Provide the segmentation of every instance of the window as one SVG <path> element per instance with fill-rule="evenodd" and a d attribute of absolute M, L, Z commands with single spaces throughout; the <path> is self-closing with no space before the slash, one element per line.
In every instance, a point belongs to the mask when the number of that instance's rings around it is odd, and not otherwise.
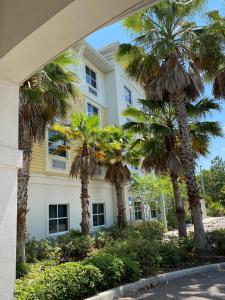
<path fill-rule="evenodd" d="M 156 210 L 155 209 L 151 209 L 151 218 L 156 218 Z"/>
<path fill-rule="evenodd" d="M 86 80 L 87 83 L 94 88 L 97 89 L 97 86 L 96 73 L 87 66 L 85 66 Z"/>
<path fill-rule="evenodd" d="M 134 206 L 135 220 L 142 220 L 142 207 L 141 202 L 134 202 Z"/>
<path fill-rule="evenodd" d="M 66 232 L 68 231 L 68 205 L 66 204 L 61 204 L 59 205 L 49 205 L 49 234 L 53 234 L 57 233 Z"/>
<path fill-rule="evenodd" d="M 125 85 L 124 90 L 125 100 L 127 104 L 131 105 L 132 103 L 132 99 L 131 92 Z"/>
<path fill-rule="evenodd" d="M 99 114 L 99 109 L 89 103 L 87 103 L 87 112 L 88 116 L 98 116 Z"/>
<path fill-rule="evenodd" d="M 92 205 L 93 221 L 93 225 L 94 227 L 99 226 L 104 226 L 105 224 L 105 204 L 103 203 L 96 203 Z"/>
<path fill-rule="evenodd" d="M 56 140 L 57 132 L 52 130 L 48 130 L 48 153 L 52 155 L 55 155 L 66 158 L 67 156 L 67 152 L 65 148 L 62 146 L 66 146 L 67 144 L 65 140 Z"/>

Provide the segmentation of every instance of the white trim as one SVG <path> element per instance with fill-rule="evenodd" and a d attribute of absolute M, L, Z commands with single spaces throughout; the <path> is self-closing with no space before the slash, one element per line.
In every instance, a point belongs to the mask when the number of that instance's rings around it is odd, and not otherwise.
<path fill-rule="evenodd" d="M 70 228 L 70 206 L 68 202 L 52 202 L 48 200 L 46 200 L 45 203 L 46 203 L 45 207 L 46 211 L 45 216 L 46 224 L 45 228 L 46 228 L 45 232 L 45 236 L 48 237 L 54 237 L 58 236 L 63 235 L 69 232 Z M 67 215 L 68 225 L 68 229 L 67 231 L 52 233 L 50 235 L 49 230 L 49 206 L 51 205 L 67 205 Z"/>
<path fill-rule="evenodd" d="M 87 99 L 87 97 L 85 97 L 86 113 L 88 116 L 88 103 L 94 107 L 98 109 L 99 126 L 101 129 L 102 127 L 102 110 L 101 105 L 100 105 L 94 101 L 90 99 Z"/>
<path fill-rule="evenodd" d="M 69 158 L 70 154 L 68 150 L 66 150 L 67 154 L 67 158 L 66 156 L 65 158 L 57 155 L 49 154 L 48 151 L 48 130 L 51 130 L 51 128 L 49 127 L 46 128 L 45 137 L 45 143 L 46 161 L 46 171 L 51 172 L 65 174 L 69 174 Z M 66 168 L 65 170 L 56 168 L 54 168 L 51 166 L 52 162 L 53 159 L 61 161 L 64 161 L 66 164 Z"/>
<path fill-rule="evenodd" d="M 97 98 L 98 96 L 98 90 L 99 92 L 98 85 L 98 72 L 95 70 L 97 70 L 94 65 L 94 69 L 93 67 L 90 67 L 90 64 L 85 62 L 84 61 L 84 65 L 85 83 L 86 85 L 91 87 L 92 88 L 97 92 L 97 96 L 96 96 L 92 94 L 90 94 Z M 86 80 L 86 66 L 92 71 L 95 73 L 96 77 L 96 88 L 89 84 Z"/>
<path fill-rule="evenodd" d="M 101 228 L 107 228 L 107 221 L 106 206 L 106 202 L 103 200 L 95 199 L 94 201 L 90 200 L 90 212 L 91 218 L 90 222 L 92 230 L 95 231 L 96 231 Z M 105 223 L 104 225 L 96 226 L 93 225 L 93 204 L 103 204 L 104 206 L 104 217 Z"/>
<path fill-rule="evenodd" d="M 73 178 L 67 177 L 53 176 L 37 174 L 31 174 L 29 184 L 36 184 L 53 185 L 68 186 L 79 187 L 79 189 L 81 185 L 80 180 L 79 178 Z M 112 185 L 104 180 L 95 180 L 91 179 L 89 183 L 89 187 L 92 188 L 101 188 L 104 184 L 104 189 L 112 189 Z"/>

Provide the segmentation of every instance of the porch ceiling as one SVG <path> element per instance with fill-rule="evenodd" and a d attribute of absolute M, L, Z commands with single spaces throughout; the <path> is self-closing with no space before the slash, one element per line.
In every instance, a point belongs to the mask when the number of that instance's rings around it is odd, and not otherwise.
<path fill-rule="evenodd" d="M 0 76 L 11 81 L 20 83 L 44 64 L 61 52 L 68 48 L 92 32 L 104 26 L 109 23 L 112 23 L 139 9 L 155 4 L 158 0 L 73 0 L 20 0 L 15 2 L 14 0 L 2 0 L 0 3 L 0 18 L 1 22 L 0 31 Z"/>

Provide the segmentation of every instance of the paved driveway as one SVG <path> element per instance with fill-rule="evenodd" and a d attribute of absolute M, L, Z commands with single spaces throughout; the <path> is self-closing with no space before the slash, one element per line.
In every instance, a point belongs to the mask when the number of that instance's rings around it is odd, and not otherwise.
<path fill-rule="evenodd" d="M 121 300 L 146 299 L 155 300 L 183 300 L 207 300 L 211 299 L 216 300 L 225 300 L 225 270 L 222 271 L 198 274 L 189 277 L 185 277 L 181 279 L 173 280 L 167 283 L 154 288 L 150 288 L 137 293 L 138 292 L 134 292 L 128 296 L 120 299 Z"/>

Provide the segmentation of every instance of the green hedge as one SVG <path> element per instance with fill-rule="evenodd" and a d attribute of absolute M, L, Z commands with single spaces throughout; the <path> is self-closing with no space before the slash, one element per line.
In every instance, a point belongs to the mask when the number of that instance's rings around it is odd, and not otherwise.
<path fill-rule="evenodd" d="M 125 272 L 124 267 L 123 261 L 119 258 L 109 254 L 101 252 L 100 252 L 95 255 L 84 260 L 82 263 L 86 265 L 92 265 L 98 268 L 101 272 L 103 276 L 103 279 L 100 286 L 100 289 L 108 289 L 113 287 L 117 285 L 121 282 Z"/>
<path fill-rule="evenodd" d="M 225 229 L 218 229 L 207 233 L 207 235 L 209 243 L 211 250 L 215 252 L 216 254 L 225 256 Z"/>
<path fill-rule="evenodd" d="M 55 300 L 79 300 L 92 295 L 96 293 L 97 289 L 100 285 L 101 279 L 102 281 L 102 276 L 98 268 L 92 265 L 82 265 L 79 263 L 65 263 L 58 266 L 48 268 L 44 271 L 39 273 L 33 280 L 25 279 L 17 282 L 15 297 L 18 300 L 38 300 L 42 299 Z"/>

